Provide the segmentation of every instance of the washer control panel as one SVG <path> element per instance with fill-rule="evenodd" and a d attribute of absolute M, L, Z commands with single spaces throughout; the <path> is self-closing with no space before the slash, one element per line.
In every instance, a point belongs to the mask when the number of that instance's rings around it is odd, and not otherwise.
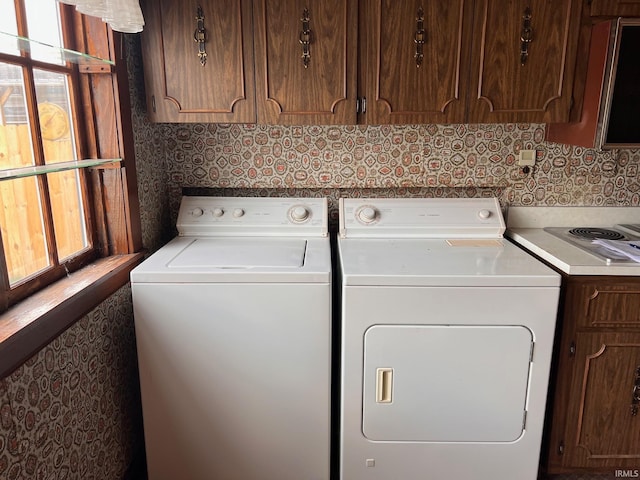
<path fill-rule="evenodd" d="M 268 236 L 287 235 L 328 235 L 328 202 L 326 198 L 231 197 L 183 196 L 181 203 L 177 223 L 177 228 L 180 235 L 220 236 L 243 235 Z"/>
<path fill-rule="evenodd" d="M 340 199 L 339 212 L 341 237 L 383 237 L 458 238 L 501 238 L 506 227 L 497 198 L 456 198 L 452 199 L 432 198 L 393 198 L 355 199 Z"/>

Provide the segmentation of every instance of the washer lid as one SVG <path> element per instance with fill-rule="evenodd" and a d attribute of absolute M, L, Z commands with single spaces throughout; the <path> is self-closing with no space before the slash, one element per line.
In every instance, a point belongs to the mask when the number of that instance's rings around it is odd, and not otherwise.
<path fill-rule="evenodd" d="M 176 237 L 144 261 L 131 272 L 131 281 L 139 283 L 222 283 L 238 282 L 245 283 L 329 283 L 331 276 L 331 259 L 329 238 L 325 237 L 302 238 L 298 237 L 244 237 Z"/>
<path fill-rule="evenodd" d="M 265 238 L 226 238 L 196 238 L 168 263 L 167 267 L 171 269 L 176 268 L 243 268 L 266 267 L 303 267 L 306 248 L 306 240 L 298 238 L 287 239 Z"/>

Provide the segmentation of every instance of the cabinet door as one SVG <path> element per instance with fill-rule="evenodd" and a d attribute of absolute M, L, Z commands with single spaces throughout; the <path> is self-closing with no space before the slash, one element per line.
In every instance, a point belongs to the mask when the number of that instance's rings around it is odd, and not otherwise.
<path fill-rule="evenodd" d="M 388 0 L 369 0 L 361 3 L 361 24 L 363 28 L 360 63 L 364 87 L 362 94 L 366 97 L 366 112 L 363 116 L 363 122 L 370 124 L 428 123 L 452 123 L 464 121 L 468 78 L 468 62 L 472 8 L 469 0 L 406 1 Z"/>
<path fill-rule="evenodd" d="M 576 336 L 575 360 L 568 406 L 567 425 L 565 430 L 563 467 L 580 468 L 626 468 L 637 467 L 640 462 L 640 404 L 633 397 L 640 394 L 640 333 L 581 333 Z M 634 403 L 638 408 L 637 412 L 633 408 Z"/>
<path fill-rule="evenodd" d="M 357 2 L 350 0 L 255 0 L 254 7 L 256 62 L 256 84 L 259 122 L 271 124 L 355 124 L 356 117 Z"/>
<path fill-rule="evenodd" d="M 152 122 L 256 122 L 255 107 L 251 4 L 250 0 L 189 0 L 185 1 L 165 0 L 147 0 L 143 11 L 146 23 L 142 37 L 142 47 L 148 114 Z M 206 54 L 206 63 L 202 63 L 199 54 L 200 44 L 193 40 L 199 23 L 197 19 L 199 6 L 202 12 L 202 26 L 206 33 L 203 47 Z"/>
<path fill-rule="evenodd" d="M 590 12 L 591 16 L 620 16 L 633 17 L 640 16 L 640 0 L 592 0 Z"/>
<path fill-rule="evenodd" d="M 492 122 L 568 122 L 571 103 L 573 79 L 580 22 L 581 4 L 580 0 L 532 0 L 527 2 L 506 0 L 477 0 L 474 21 L 469 120 L 470 123 Z"/>

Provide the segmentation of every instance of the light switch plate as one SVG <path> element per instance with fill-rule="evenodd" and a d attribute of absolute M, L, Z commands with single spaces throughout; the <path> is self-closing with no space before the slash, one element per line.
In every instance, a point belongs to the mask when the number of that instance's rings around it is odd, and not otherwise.
<path fill-rule="evenodd" d="M 518 156 L 518 166 L 531 166 L 535 165 L 536 154 L 536 150 L 520 150 Z"/>

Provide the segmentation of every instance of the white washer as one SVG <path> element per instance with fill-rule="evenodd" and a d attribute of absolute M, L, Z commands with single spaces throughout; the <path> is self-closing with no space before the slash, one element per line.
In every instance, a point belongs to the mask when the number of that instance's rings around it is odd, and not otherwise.
<path fill-rule="evenodd" d="M 179 235 L 131 272 L 131 278 L 149 480 L 301 480 L 328 480 L 330 467 L 331 275 L 331 260 L 327 224 L 327 199 L 183 197 L 177 223 Z"/>
<path fill-rule="evenodd" d="M 340 237 L 337 241 L 341 283 L 341 392 L 340 479 L 345 480 L 536 480 L 560 284 L 560 275 L 502 237 L 505 226 L 497 199 L 345 199 L 340 202 Z"/>

